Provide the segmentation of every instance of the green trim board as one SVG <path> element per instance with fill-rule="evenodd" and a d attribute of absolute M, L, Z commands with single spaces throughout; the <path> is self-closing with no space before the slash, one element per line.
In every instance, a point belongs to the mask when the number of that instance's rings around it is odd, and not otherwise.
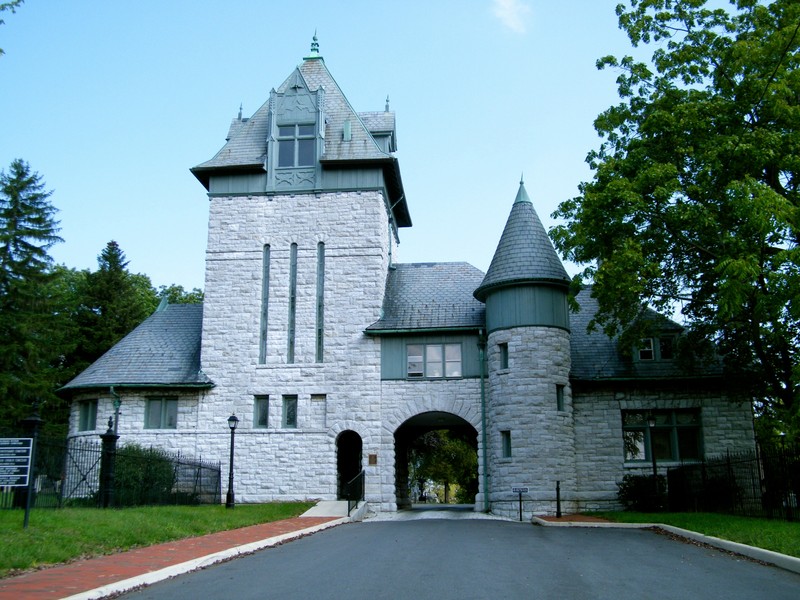
<path fill-rule="evenodd" d="M 558 287 L 525 285 L 501 288 L 490 293 L 486 299 L 486 323 L 488 333 L 513 327 L 532 326 L 540 326 L 557 327 L 570 331 L 569 311 L 566 292 Z"/>

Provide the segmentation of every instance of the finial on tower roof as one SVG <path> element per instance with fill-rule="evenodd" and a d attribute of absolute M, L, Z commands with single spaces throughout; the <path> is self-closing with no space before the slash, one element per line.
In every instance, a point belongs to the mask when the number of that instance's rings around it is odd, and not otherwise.
<path fill-rule="evenodd" d="M 389 102 L 389 96 L 387 93 L 385 108 L 385 112 L 389 112 L 390 111 Z"/>
<path fill-rule="evenodd" d="M 520 182 L 520 186 L 517 195 L 515 199 L 515 203 L 522 202 L 531 202 L 529 198 L 526 190 L 524 186 L 524 178 L 522 174 L 521 175 Z"/>
<path fill-rule="evenodd" d="M 314 34 L 312 41 L 310 54 L 304 58 L 304 60 L 322 58 L 319 53 L 319 46 L 316 28 Z"/>
<path fill-rule="evenodd" d="M 525 172 L 521 173 L 520 184 L 520 185 L 524 185 L 524 173 Z"/>
<path fill-rule="evenodd" d="M 242 121 L 242 114 L 243 106 L 241 102 L 240 105 L 238 113 L 238 120 Z"/>

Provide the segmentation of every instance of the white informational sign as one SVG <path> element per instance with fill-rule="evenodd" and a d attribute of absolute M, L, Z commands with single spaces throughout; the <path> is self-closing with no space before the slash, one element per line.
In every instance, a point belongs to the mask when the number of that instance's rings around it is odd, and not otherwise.
<path fill-rule="evenodd" d="M 0 438 L 0 486 L 27 486 L 29 478 L 31 464 L 32 442 L 32 438 Z"/>

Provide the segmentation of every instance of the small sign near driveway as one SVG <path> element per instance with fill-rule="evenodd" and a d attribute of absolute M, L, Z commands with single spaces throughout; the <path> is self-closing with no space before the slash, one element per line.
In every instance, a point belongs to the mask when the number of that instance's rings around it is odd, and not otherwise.
<path fill-rule="evenodd" d="M 0 486 L 27 486 L 29 482 L 32 450 L 32 438 L 0 438 Z"/>

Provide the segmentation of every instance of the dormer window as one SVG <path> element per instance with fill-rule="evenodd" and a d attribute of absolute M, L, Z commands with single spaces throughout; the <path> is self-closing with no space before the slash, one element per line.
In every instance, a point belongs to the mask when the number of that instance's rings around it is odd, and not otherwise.
<path fill-rule="evenodd" d="M 654 349 L 653 338 L 645 338 L 640 341 L 638 352 L 639 360 L 644 361 L 651 361 L 655 359 Z"/>
<path fill-rule="evenodd" d="M 675 335 L 665 335 L 657 338 L 643 338 L 640 342 L 637 350 L 639 361 L 651 361 L 672 360 L 674 356 Z"/>
<path fill-rule="evenodd" d="M 674 355 L 674 344 L 675 340 L 674 336 L 664 336 L 659 338 L 659 356 L 661 360 L 669 360 L 673 359 Z"/>
<path fill-rule="evenodd" d="M 278 168 L 314 166 L 315 161 L 315 124 L 295 124 L 278 126 Z"/>

